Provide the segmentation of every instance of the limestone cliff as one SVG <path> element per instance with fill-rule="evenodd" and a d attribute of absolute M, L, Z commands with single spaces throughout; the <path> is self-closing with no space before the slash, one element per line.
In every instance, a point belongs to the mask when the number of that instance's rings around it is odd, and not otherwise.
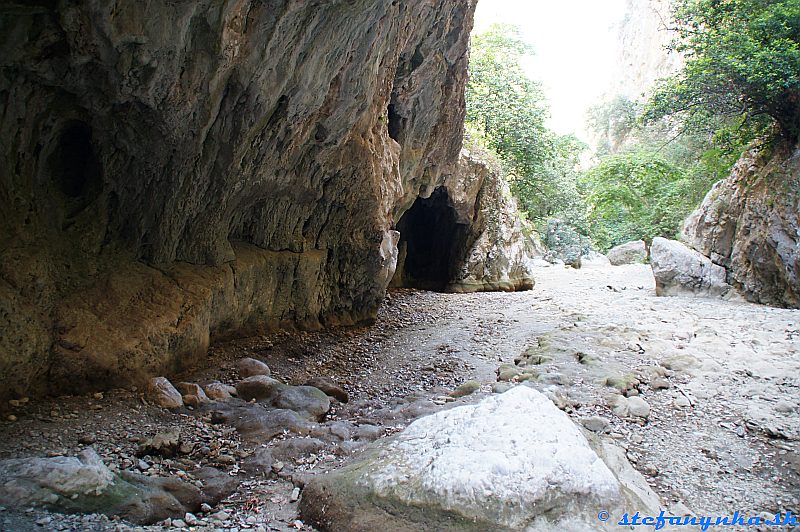
<path fill-rule="evenodd" d="M 676 72 L 682 66 L 682 59 L 678 53 L 668 53 L 666 48 L 675 35 L 667 29 L 671 19 L 670 0 L 628 0 L 625 17 L 618 27 L 618 62 L 609 94 L 624 96 L 631 100 L 641 99 L 655 84 L 658 80 Z"/>
<path fill-rule="evenodd" d="M 175 370 L 193 363 L 213 339 L 230 333 L 294 324 L 306 327 L 354 323 L 373 316 L 395 267 L 397 234 L 392 229 L 419 195 L 428 196 L 454 172 L 461 145 L 468 40 L 475 0 L 361 0 L 349 1 L 239 0 L 147 3 L 89 0 L 78 2 L 19 1 L 0 4 L 0 394 L 77 391 L 125 383 L 142 374 Z"/>
<path fill-rule="evenodd" d="M 685 222 L 682 238 L 686 243 L 727 270 L 727 281 L 751 301 L 775 306 L 800 308 L 800 211 L 800 148 L 775 147 L 756 145 L 743 155 L 728 179 L 718 182 L 707 195 L 702 204 Z"/>
<path fill-rule="evenodd" d="M 476 198 L 471 225 L 474 237 L 470 242 L 460 268 L 450 281 L 449 290 L 457 292 L 490 291 L 499 290 L 510 291 L 531 289 L 534 284 L 531 262 L 534 257 L 543 255 L 544 249 L 534 232 L 522 221 L 516 201 L 513 197 L 498 165 L 478 150 L 463 151 L 454 179 L 453 189 L 465 183 L 479 182 L 481 186 Z M 468 190 L 464 197 L 470 197 Z"/>

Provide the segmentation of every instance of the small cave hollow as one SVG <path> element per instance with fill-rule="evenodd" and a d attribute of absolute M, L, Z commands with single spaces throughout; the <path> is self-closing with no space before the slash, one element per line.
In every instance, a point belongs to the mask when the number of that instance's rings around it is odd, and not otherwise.
<path fill-rule="evenodd" d="M 389 104 L 387 109 L 388 123 L 388 131 L 390 138 L 398 142 L 400 141 L 400 135 L 404 126 L 404 120 L 397 111 L 394 104 Z"/>
<path fill-rule="evenodd" d="M 98 193 L 102 183 L 102 168 L 94 149 L 92 139 L 92 128 L 87 124 L 80 121 L 72 121 L 65 126 L 59 135 L 54 150 L 50 159 L 50 167 L 52 179 L 59 191 L 70 200 L 80 200 L 91 201 Z"/>
<path fill-rule="evenodd" d="M 391 286 L 413 288 L 436 291 L 445 291 L 463 262 L 469 229 L 469 225 L 458 223 L 456 210 L 451 206 L 446 189 L 441 187 L 436 189 L 429 198 L 418 198 L 412 206 L 401 218 L 396 227 L 400 234 L 398 265 Z"/>

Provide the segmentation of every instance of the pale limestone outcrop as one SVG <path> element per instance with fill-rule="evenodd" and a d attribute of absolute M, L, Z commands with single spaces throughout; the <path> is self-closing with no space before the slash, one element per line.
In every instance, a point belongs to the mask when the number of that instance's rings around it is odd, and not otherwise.
<path fill-rule="evenodd" d="M 537 237 L 523 221 L 508 186 L 497 164 L 491 162 L 482 154 L 463 150 L 453 188 L 457 188 L 461 184 L 479 180 L 482 184 L 477 194 L 470 196 L 469 191 L 463 196 L 475 198 L 474 206 L 471 210 L 472 220 L 470 225 L 475 236 L 467 248 L 463 263 L 448 286 L 449 290 L 457 292 L 490 291 L 499 290 L 510 291 L 531 289 L 535 283 L 532 271 L 532 258 L 543 254 L 543 248 Z"/>
<path fill-rule="evenodd" d="M 300 507 L 302 518 L 324 531 L 412 530 L 471 531 L 485 530 L 538 532 L 618 529 L 617 521 L 624 512 L 657 512 L 658 500 L 641 476 L 632 469 L 621 450 L 594 439 L 589 440 L 580 429 L 543 394 L 523 385 L 471 405 L 458 407 L 418 419 L 397 435 L 377 442 L 346 467 L 312 479 L 305 487 Z M 603 511 L 617 517 L 607 522 L 597 517 Z"/>
<path fill-rule="evenodd" d="M 717 183 L 707 195 L 702 204 L 684 223 L 682 240 L 717 264 L 727 270 L 727 282 L 750 301 L 782 307 L 799 308 L 800 301 L 800 149 L 783 146 L 771 147 L 758 145 L 748 150 L 734 167 L 730 177 Z"/>
<path fill-rule="evenodd" d="M 457 167 L 429 197 L 419 197 L 396 226 L 400 233 L 397 266 L 392 285 L 456 292 L 527 290 L 533 288 L 532 257 L 542 254 L 542 247 L 535 235 L 523 221 L 498 163 L 489 153 L 477 147 L 462 150 Z"/>
<path fill-rule="evenodd" d="M 721 297 L 727 295 L 731 288 L 726 281 L 726 272 L 724 268 L 713 263 L 709 258 L 677 241 L 657 237 L 653 240 L 650 250 L 650 262 L 656 282 L 656 294 L 660 296 L 670 296 L 679 295 Z"/>

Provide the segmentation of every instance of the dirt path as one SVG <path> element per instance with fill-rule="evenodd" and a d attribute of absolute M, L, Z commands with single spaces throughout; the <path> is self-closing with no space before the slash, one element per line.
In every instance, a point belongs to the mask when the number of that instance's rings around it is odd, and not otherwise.
<path fill-rule="evenodd" d="M 347 448 L 295 448 L 293 472 L 307 475 L 337 467 L 371 438 L 399 430 L 414 418 L 448 405 L 477 400 L 499 386 L 531 385 L 549 395 L 578 422 L 585 422 L 618 442 L 668 506 L 681 513 L 687 507 L 699 515 L 726 515 L 738 510 L 750 514 L 800 511 L 800 312 L 715 300 L 655 297 L 649 266 L 635 266 L 574 269 L 558 267 L 537 269 L 538 284 L 533 292 L 460 295 L 400 290 L 391 293 L 374 327 L 317 333 L 283 333 L 219 344 L 209 354 L 208 367 L 181 377 L 186 380 L 237 382 L 234 362 L 245 355 L 266 360 L 279 380 L 298 385 L 322 374 L 344 385 L 352 401 L 335 407 L 329 418 L 350 423 L 363 435 Z M 92 444 L 106 461 L 119 469 L 138 467 L 131 458 L 140 439 L 176 425 L 200 445 L 220 442 L 210 456 L 194 453 L 177 463 L 154 462 L 145 474 L 167 476 L 196 465 L 214 464 L 220 453 L 232 456 L 235 463 L 224 466 L 243 481 L 236 492 L 212 511 L 226 510 L 227 521 L 206 521 L 208 530 L 295 530 L 305 526 L 295 521 L 296 504 L 290 497 L 297 480 L 288 475 L 255 474 L 242 465 L 263 446 L 246 441 L 226 426 L 210 425 L 208 413 L 170 413 L 143 403 L 136 390 L 121 390 L 101 395 L 31 402 L 16 409 L 20 420 L 1 426 L 0 458 L 74 452 Z M 9 530 L 44 519 L 47 528 L 69 530 L 129 528 L 100 517 L 66 518 L 35 511 L 26 516 L 0 511 L 0 529 Z M 647 419 L 611 409 L 622 393 L 643 398 L 651 409 Z M 453 403 L 447 394 L 468 379 L 482 383 L 480 392 Z M 512 383 L 497 385 L 496 369 L 506 363 L 504 377 Z M 520 385 L 518 372 L 535 373 L 538 377 Z M 524 353 L 518 370 L 513 364 Z"/>

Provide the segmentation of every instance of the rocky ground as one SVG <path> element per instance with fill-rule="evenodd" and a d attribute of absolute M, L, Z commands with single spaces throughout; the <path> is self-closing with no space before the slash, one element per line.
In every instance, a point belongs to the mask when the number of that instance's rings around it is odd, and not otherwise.
<path fill-rule="evenodd" d="M 182 528 L 200 530 L 311 530 L 297 516 L 297 500 L 309 475 L 338 468 L 373 439 L 396 432 L 421 415 L 497 393 L 512 386 L 532 386 L 545 394 L 577 421 L 619 444 L 673 513 L 693 512 L 698 515 L 758 514 L 800 509 L 800 313 L 733 301 L 656 297 L 648 265 L 539 269 L 533 292 L 456 295 L 400 290 L 391 293 L 373 327 L 317 333 L 283 333 L 219 344 L 210 351 L 206 367 L 171 381 L 238 383 L 237 361 L 247 356 L 268 362 L 274 378 L 297 386 L 322 375 L 341 385 L 350 397 L 346 404 L 336 401 L 324 422 L 290 419 L 265 421 L 264 409 L 241 401 L 168 411 L 154 405 L 146 391 L 133 388 L 83 396 L 13 402 L 0 431 L 0 458 L 71 455 L 92 446 L 112 471 L 135 471 L 146 477 L 177 477 L 203 490 L 216 489 L 226 497 L 194 514 L 144 527 L 98 515 L 68 516 L 31 509 L 0 511 L 1 530 L 154 530 Z M 178 430 L 181 443 L 169 457 L 140 449 L 150 437 Z M 228 482 L 199 475 L 211 466 L 223 472 Z"/>

